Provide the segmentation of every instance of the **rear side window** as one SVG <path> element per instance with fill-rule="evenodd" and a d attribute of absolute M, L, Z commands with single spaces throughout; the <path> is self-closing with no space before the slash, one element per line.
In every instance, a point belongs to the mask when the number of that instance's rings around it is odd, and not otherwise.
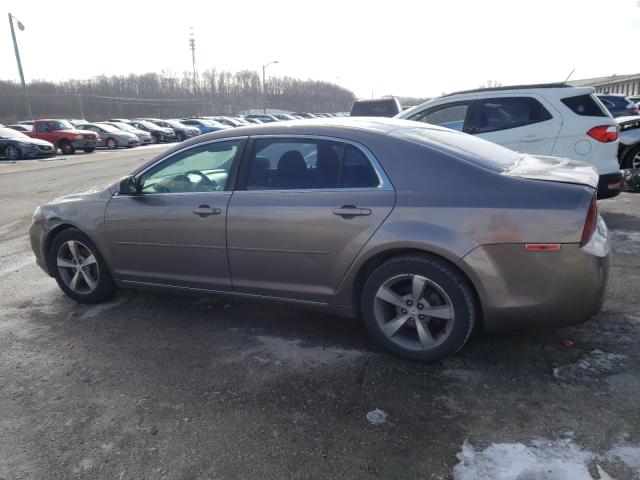
<path fill-rule="evenodd" d="M 437 106 L 423 111 L 409 118 L 411 120 L 432 124 L 459 131 L 463 131 L 464 124 L 469 106 L 468 102 L 457 102 L 455 103 Z"/>
<path fill-rule="evenodd" d="M 574 96 L 561 99 L 562 103 L 576 114 L 582 116 L 589 116 L 604 117 L 608 116 L 603 110 L 596 100 L 589 94 L 584 95 Z"/>
<path fill-rule="evenodd" d="M 373 188 L 378 186 L 379 179 L 368 158 L 357 147 L 339 142 L 316 139 L 256 139 L 247 177 L 247 190 L 305 190 L 347 188 Z"/>
<path fill-rule="evenodd" d="M 548 110 L 537 100 L 531 97 L 498 97 L 496 98 L 482 99 L 478 101 L 478 110 L 473 123 L 470 127 L 470 133 L 483 133 L 504 130 L 529 125 L 549 120 L 553 117 Z"/>

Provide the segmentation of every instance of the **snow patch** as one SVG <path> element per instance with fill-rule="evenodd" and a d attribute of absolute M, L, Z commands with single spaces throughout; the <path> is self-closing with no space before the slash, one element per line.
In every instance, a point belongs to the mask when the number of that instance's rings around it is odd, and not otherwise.
<path fill-rule="evenodd" d="M 263 355 L 260 355 L 261 363 L 267 363 L 272 360 L 276 362 L 286 363 L 287 365 L 299 368 L 309 364 L 330 364 L 336 362 L 340 362 L 351 361 L 361 356 L 364 352 L 351 349 L 344 349 L 336 347 L 326 347 L 302 346 L 300 340 L 289 340 L 277 337 L 263 336 L 258 336 L 257 339 L 262 343 L 265 348 L 260 350 Z"/>
<path fill-rule="evenodd" d="M 610 374 L 622 368 L 626 359 L 625 355 L 604 352 L 598 348 L 585 355 L 576 363 L 556 368 L 553 369 L 553 376 L 559 380 L 566 381 L 580 380 Z"/>
<path fill-rule="evenodd" d="M 632 254 L 638 252 L 638 246 L 640 246 L 640 232 L 636 231 L 612 230 L 610 232 L 615 243 L 615 250 L 622 253 Z"/>
<path fill-rule="evenodd" d="M 579 448 L 571 439 L 563 439 L 555 441 L 549 441 L 542 439 L 535 439 L 530 447 L 520 443 L 510 443 L 492 444 L 483 451 L 477 451 L 466 439 L 461 451 L 457 456 L 459 463 L 455 466 L 453 474 L 455 480 L 512 480 L 516 479 L 555 480 L 593 480 L 587 468 L 588 463 L 592 458 L 592 454 Z"/>
<path fill-rule="evenodd" d="M 577 445 L 572 438 L 553 440 L 539 438 L 533 440 L 528 446 L 521 443 L 506 443 L 492 444 L 484 450 L 477 450 L 465 439 L 461 452 L 457 454 L 459 462 L 454 468 L 453 474 L 454 480 L 607 480 L 612 478 L 599 464 L 595 465 L 598 475 L 594 478 L 589 472 L 589 465 L 597 460 L 625 466 L 636 476 L 640 476 L 640 447 L 627 443 L 616 445 L 603 455 L 598 455 Z"/>

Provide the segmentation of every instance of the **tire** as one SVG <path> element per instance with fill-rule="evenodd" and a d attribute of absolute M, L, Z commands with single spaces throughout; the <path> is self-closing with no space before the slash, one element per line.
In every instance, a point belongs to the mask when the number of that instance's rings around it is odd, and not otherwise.
<path fill-rule="evenodd" d="M 622 163 L 622 168 L 627 169 L 640 169 L 640 144 L 635 146 L 626 154 Z"/>
<path fill-rule="evenodd" d="M 71 155 L 75 153 L 75 149 L 71 143 L 67 140 L 61 140 L 58 145 L 58 146 L 63 154 L 67 155 Z"/>
<path fill-rule="evenodd" d="M 184 134 L 180 132 L 176 135 L 177 142 L 183 142 L 185 139 L 186 138 Z"/>
<path fill-rule="evenodd" d="M 153 135 L 152 136 L 151 144 L 155 144 L 159 143 L 159 140 L 157 136 Z"/>
<path fill-rule="evenodd" d="M 465 344 L 473 329 L 477 315 L 474 291 L 469 282 L 456 268 L 438 257 L 427 255 L 406 255 L 393 258 L 376 269 L 365 283 L 361 297 L 361 309 L 363 320 L 370 335 L 381 348 L 393 354 L 407 359 L 424 362 L 434 362 L 455 354 Z M 413 294 L 414 288 L 416 292 L 423 292 L 417 295 Z"/>
<path fill-rule="evenodd" d="M 21 158 L 21 153 L 19 149 L 15 146 L 13 145 L 9 145 L 5 148 L 4 155 L 7 160 L 17 160 Z"/>
<path fill-rule="evenodd" d="M 86 153 L 91 153 L 95 151 L 95 148 L 91 147 L 92 148 L 86 148 L 82 150 Z"/>
<path fill-rule="evenodd" d="M 105 143 L 105 147 L 106 145 L 107 149 L 112 150 L 117 149 L 118 146 L 116 140 L 112 138 L 108 138 Z"/>
<path fill-rule="evenodd" d="M 62 291 L 68 296 L 79 303 L 99 303 L 109 298 L 116 292 L 117 288 L 102 256 L 90 238 L 79 230 L 74 228 L 69 228 L 61 232 L 53 239 L 48 254 L 48 265 Z M 82 271 L 77 263 L 81 263 L 85 262 L 86 267 Z M 74 254 L 70 247 L 71 243 L 76 245 Z"/>

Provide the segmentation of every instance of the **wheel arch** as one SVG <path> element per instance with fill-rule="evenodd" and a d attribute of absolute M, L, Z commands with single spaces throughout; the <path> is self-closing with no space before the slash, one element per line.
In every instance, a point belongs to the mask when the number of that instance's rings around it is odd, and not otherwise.
<path fill-rule="evenodd" d="M 476 328 L 483 328 L 483 310 L 478 289 L 473 280 L 460 266 L 450 259 L 440 254 L 426 248 L 406 247 L 393 247 L 377 252 L 365 260 L 358 268 L 351 283 L 351 301 L 356 315 L 360 317 L 360 300 L 365 283 L 368 278 L 376 269 L 389 260 L 396 257 L 413 255 L 434 258 L 445 263 L 451 268 L 460 274 L 468 283 L 472 291 L 476 308 L 477 319 L 476 320 Z"/>

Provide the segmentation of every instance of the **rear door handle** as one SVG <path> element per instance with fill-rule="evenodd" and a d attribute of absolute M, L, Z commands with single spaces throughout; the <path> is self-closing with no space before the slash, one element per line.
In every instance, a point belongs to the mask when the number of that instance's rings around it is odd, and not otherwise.
<path fill-rule="evenodd" d="M 198 207 L 193 209 L 194 214 L 204 218 L 205 217 L 213 215 L 217 215 L 221 213 L 221 209 L 219 208 L 211 208 L 210 206 L 206 205 L 201 205 Z"/>
<path fill-rule="evenodd" d="M 359 208 L 355 206 L 351 205 L 347 205 L 340 207 L 333 210 L 333 214 L 345 217 L 360 216 L 364 216 L 371 215 L 371 209 L 365 208 Z"/>

